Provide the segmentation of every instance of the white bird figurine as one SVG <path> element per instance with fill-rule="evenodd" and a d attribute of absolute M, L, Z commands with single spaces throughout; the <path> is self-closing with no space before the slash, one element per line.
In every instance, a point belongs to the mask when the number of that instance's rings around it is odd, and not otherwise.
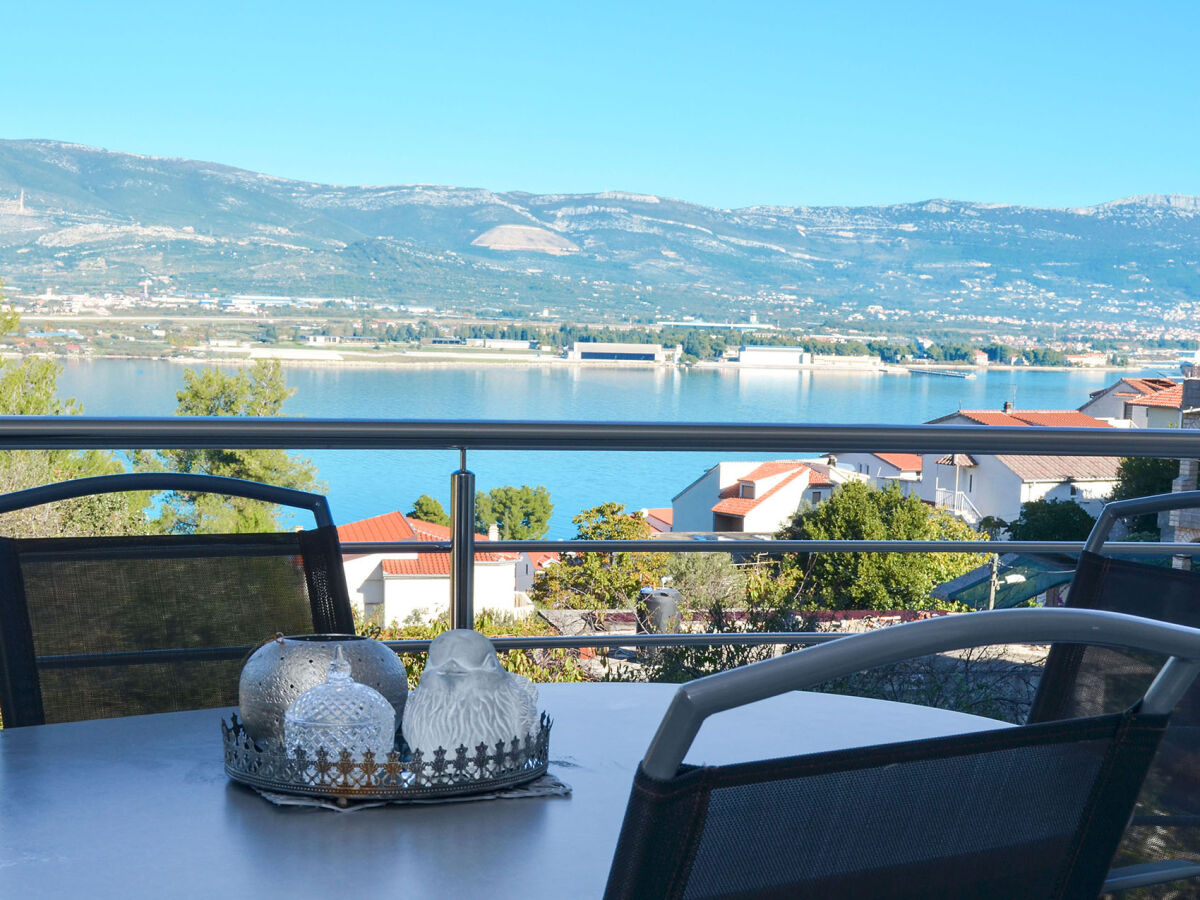
<path fill-rule="evenodd" d="M 452 752 L 462 745 L 472 752 L 483 742 L 491 752 L 499 741 L 510 743 L 515 736 L 524 742 L 526 735 L 537 733 L 537 687 L 528 678 L 507 672 L 502 668 L 489 640 L 478 632 L 468 629 L 455 629 L 442 633 L 431 642 L 427 662 L 418 686 L 410 694 L 403 710 L 402 733 L 410 748 L 429 755 L 440 747 Z"/>

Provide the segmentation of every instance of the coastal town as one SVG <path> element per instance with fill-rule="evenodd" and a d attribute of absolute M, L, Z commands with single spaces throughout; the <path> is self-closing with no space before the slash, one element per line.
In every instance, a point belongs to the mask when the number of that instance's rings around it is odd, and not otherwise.
<path fill-rule="evenodd" d="M 5 289 L 5 304 L 20 317 L 21 327 L 0 339 L 0 353 L 76 357 L 249 360 L 272 359 L 304 363 L 393 364 L 456 362 L 550 365 L 693 365 L 876 371 L 892 374 L 946 374 L 969 378 L 971 368 L 990 366 L 1138 369 L 1156 365 L 1174 368 L 1200 348 L 1200 328 L 1190 319 L 1165 322 L 1164 327 L 1118 336 L 1098 321 L 1085 330 L 1089 338 L 1040 336 L 1020 321 L 981 321 L 954 329 L 943 323 L 897 329 L 850 315 L 838 328 L 779 326 L 752 312 L 742 321 L 712 321 L 697 317 L 571 321 L 547 308 L 529 318 L 406 305 L 367 298 L 233 294 L 223 295 L 155 293 L 147 280 L 139 291 L 60 294 L 50 290 Z"/>
<path fill-rule="evenodd" d="M 700 537 L 715 541 L 712 549 L 737 555 L 737 539 L 776 536 L 798 512 L 820 506 L 848 483 L 895 490 L 997 539 L 996 560 L 935 589 L 934 596 L 948 602 L 978 601 L 991 585 L 990 605 L 996 605 L 996 579 L 1001 565 L 1007 578 L 1000 605 L 1061 603 L 1073 570 L 1061 560 L 1003 552 L 1008 527 L 1022 518 L 1027 505 L 1071 504 L 1093 520 L 1113 494 L 1120 477 L 1121 460 L 1113 457 L 995 454 L 842 453 L 833 448 L 818 457 L 761 461 L 716 460 L 692 483 L 677 485 L 669 507 L 630 508 L 654 537 Z M 928 424 L 988 427 L 1200 428 L 1200 364 L 1184 364 L 1178 378 L 1119 378 L 1104 388 L 1091 392 L 1076 409 L 1024 410 L 1007 403 L 997 410 L 954 410 Z M 366 617 L 386 624 L 438 616 L 449 603 L 449 568 L 444 552 L 348 554 L 345 566 L 353 601 Z M 476 606 L 500 614 L 526 616 L 536 611 L 529 594 L 537 577 L 562 561 L 556 552 L 495 552 L 482 549 L 475 556 Z M 340 526 L 341 541 L 447 541 L 448 527 L 394 512 Z M 1200 542 L 1200 510 L 1164 512 L 1157 522 L 1163 542 Z M 1181 460 L 1169 488 L 1174 492 L 1198 489 L 1199 460 Z M 476 539 L 483 544 L 499 537 L 494 528 Z"/>

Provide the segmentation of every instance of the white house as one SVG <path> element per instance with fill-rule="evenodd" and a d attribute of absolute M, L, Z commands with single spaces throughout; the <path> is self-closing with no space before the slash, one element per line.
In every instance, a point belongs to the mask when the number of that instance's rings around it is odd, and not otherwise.
<path fill-rule="evenodd" d="M 446 552 L 387 552 L 363 554 L 343 554 L 344 566 L 351 602 L 364 617 L 383 624 L 402 622 L 414 616 L 430 621 L 449 608 L 450 553 Z M 516 570 L 520 554 L 479 551 L 474 555 L 474 609 L 521 615 L 532 609 L 528 599 L 518 591 Z M 341 543 L 375 541 L 446 541 L 450 539 L 450 528 L 406 517 L 397 511 L 338 526 L 338 536 Z M 487 543 L 488 535 L 476 535 L 477 542 Z"/>
<path fill-rule="evenodd" d="M 994 454 L 924 454 L 919 494 L 926 502 L 949 509 L 969 524 L 975 525 L 984 517 L 991 516 L 1010 522 L 1020 517 L 1021 504 L 1037 500 L 1072 500 L 1096 516 L 1115 486 L 1119 459 L 1112 457 Z M 961 410 L 927 424 L 1088 427 L 1109 427 L 1108 423 L 1078 411 L 1015 411 L 1006 402 L 1004 411 Z"/>
<path fill-rule="evenodd" d="M 520 554 L 515 566 L 516 591 L 521 592 L 528 592 L 539 574 L 549 565 L 557 564 L 560 560 L 560 553 L 548 551 L 525 551 Z"/>
<path fill-rule="evenodd" d="M 893 483 L 898 483 L 904 496 L 916 493 L 920 482 L 923 465 L 923 458 L 920 454 L 908 453 L 838 453 L 830 453 L 827 460 L 839 470 L 866 476 L 872 487 L 883 488 Z"/>
<path fill-rule="evenodd" d="M 1183 400 L 1184 384 L 1171 382 L 1169 386 L 1125 401 L 1126 416 L 1141 427 L 1154 428 L 1178 428 L 1183 426 Z"/>
<path fill-rule="evenodd" d="M 1142 399 L 1178 385 L 1174 380 L 1166 378 L 1121 378 L 1112 385 L 1091 393 L 1089 401 L 1079 407 L 1079 412 L 1100 419 L 1129 419 L 1137 427 L 1156 427 L 1147 424 L 1146 409 L 1138 402 Z"/>
<path fill-rule="evenodd" d="M 835 485 L 851 480 L 866 480 L 863 476 L 837 469 L 820 460 L 777 460 L 765 462 L 723 461 L 712 467 L 673 498 L 672 532 L 738 532 L 773 533 L 786 523 L 804 501 L 816 504 L 829 497 Z"/>
<path fill-rule="evenodd" d="M 670 506 L 665 508 L 641 508 L 640 513 L 655 534 L 672 532 L 673 510 Z"/>

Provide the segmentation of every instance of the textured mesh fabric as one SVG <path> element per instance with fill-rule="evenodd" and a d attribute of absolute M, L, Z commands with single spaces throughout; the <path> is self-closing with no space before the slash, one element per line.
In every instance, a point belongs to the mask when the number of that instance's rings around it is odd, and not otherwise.
<path fill-rule="evenodd" d="M 45 723 L 237 704 L 238 675 L 246 650 L 277 633 L 346 632 L 353 628 L 339 556 L 330 556 L 338 544 L 320 529 L 315 532 L 252 535 L 166 536 L 5 541 L 4 583 L 5 670 L 12 682 L 37 691 Z M 30 652 L 21 652 L 16 620 L 23 612 Z M 9 724 L 30 724 L 29 717 L 4 710 Z M 132 654 L 126 657 L 98 659 L 97 654 Z M 189 651 L 184 653 L 146 655 L 154 651 Z"/>
<path fill-rule="evenodd" d="M 638 771 L 612 866 L 606 898 L 840 898 L 844 900 L 880 900 L 1096 897 L 1164 723 L 1164 717 L 1121 715 L 721 767 L 683 767 L 677 777 L 663 783 Z"/>
<path fill-rule="evenodd" d="M 1175 710 L 1135 808 L 1134 820 L 1118 855 L 1118 863 L 1133 863 L 1180 857 L 1200 859 L 1200 692 L 1195 683 Z M 1111 648 L 1062 645 L 1052 648 L 1030 718 L 1034 721 L 1103 714 L 1129 706 L 1147 689 L 1164 660 L 1157 656 Z M 1068 606 L 1122 612 L 1200 628 L 1200 573 L 1145 565 L 1083 552 L 1068 598 Z M 1170 896 L 1200 896 L 1200 884 L 1192 884 L 1185 895 L 1177 884 Z"/>

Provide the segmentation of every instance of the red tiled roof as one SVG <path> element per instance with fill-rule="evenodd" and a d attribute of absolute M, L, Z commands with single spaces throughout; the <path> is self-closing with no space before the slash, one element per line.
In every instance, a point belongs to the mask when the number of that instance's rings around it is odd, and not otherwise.
<path fill-rule="evenodd" d="M 402 541 L 417 539 L 416 533 L 405 516 L 397 511 L 338 526 L 338 537 L 341 542 Z"/>
<path fill-rule="evenodd" d="M 833 486 L 834 484 L 827 471 L 823 471 L 819 468 L 814 467 L 810 467 L 810 473 L 808 483 L 808 487 L 816 487 Z"/>
<path fill-rule="evenodd" d="M 1176 384 L 1170 387 L 1144 395 L 1136 399 L 1127 401 L 1131 405 L 1161 407 L 1179 409 L 1182 404 L 1182 384 Z"/>
<path fill-rule="evenodd" d="M 798 468 L 804 468 L 805 464 L 798 460 L 777 460 L 762 463 L 749 473 L 740 477 L 739 481 L 758 481 L 789 472 Z"/>
<path fill-rule="evenodd" d="M 1003 412 L 992 411 L 958 410 L 957 413 L 934 420 L 931 424 L 941 423 L 945 420 L 961 416 L 972 420 L 978 424 L 989 425 L 1015 425 L 1019 426 L 1025 424 L 1019 420 L 1015 421 Z"/>
<path fill-rule="evenodd" d="M 967 454 L 951 454 L 938 458 L 935 462 L 940 465 L 949 465 L 959 467 L 976 467 L 978 464 L 974 458 Z"/>
<path fill-rule="evenodd" d="M 339 540 L 343 542 L 366 541 L 444 541 L 450 539 L 450 529 L 445 526 L 406 517 L 397 511 L 338 526 Z M 409 558 L 386 558 L 381 561 L 383 574 L 402 575 L 449 575 L 450 554 L 445 552 L 418 553 Z M 480 551 L 475 553 L 475 562 L 504 562 L 516 560 L 519 554 Z M 477 542 L 487 542 L 487 535 L 476 535 Z"/>
<path fill-rule="evenodd" d="M 932 420 L 929 424 L 940 424 L 957 417 L 961 416 L 983 425 L 1004 426 L 1092 427 L 1111 427 L 1106 422 L 1075 410 L 1025 410 L 1008 412 L 981 410 L 959 410 L 955 413 Z"/>
<path fill-rule="evenodd" d="M 415 558 L 386 558 L 382 560 L 382 570 L 385 575 L 421 575 L 448 576 L 450 572 L 450 553 L 418 553 Z M 484 553 L 475 553 L 475 564 L 483 562 L 511 562 L 514 557 L 510 554 Z"/>
<path fill-rule="evenodd" d="M 1177 385 L 1178 383 L 1172 379 L 1166 378 L 1124 378 L 1122 380 L 1140 394 L 1149 394 L 1172 387 Z"/>
<path fill-rule="evenodd" d="M 673 508 L 669 507 L 665 508 L 647 508 L 642 511 L 645 519 L 652 531 L 656 533 L 666 533 L 671 530 L 673 522 Z"/>
<path fill-rule="evenodd" d="M 904 471 L 914 471 L 919 472 L 922 470 L 923 458 L 920 454 L 904 453 L 876 453 L 875 456 L 884 461 Z"/>
<path fill-rule="evenodd" d="M 788 484 L 807 472 L 811 475 L 813 470 L 803 464 L 793 463 L 795 470 L 791 475 L 785 478 L 760 497 L 753 499 L 730 496 L 726 497 L 726 492 L 722 490 L 722 500 L 712 508 L 713 512 L 726 515 L 737 516 L 743 516 L 759 504 L 779 491 Z"/>
<path fill-rule="evenodd" d="M 726 515 L 737 516 L 743 516 L 754 508 L 760 500 L 746 498 L 734 497 L 730 497 L 720 501 L 720 502 L 712 507 L 713 512 Z"/>
<path fill-rule="evenodd" d="M 1016 411 L 1009 415 L 1032 426 L 1065 427 L 1110 427 L 1108 423 L 1075 410 L 1047 411 Z"/>

